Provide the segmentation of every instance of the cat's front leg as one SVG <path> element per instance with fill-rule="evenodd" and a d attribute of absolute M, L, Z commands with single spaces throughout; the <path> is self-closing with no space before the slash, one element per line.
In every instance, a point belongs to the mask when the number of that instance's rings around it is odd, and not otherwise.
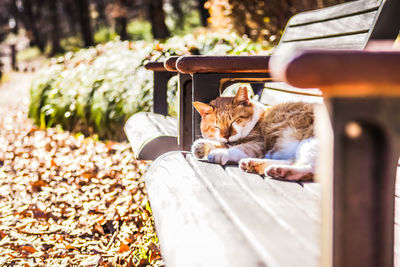
<path fill-rule="evenodd" d="M 213 163 L 217 163 L 223 165 L 224 165 L 229 162 L 238 162 L 242 159 L 250 157 L 249 156 L 241 150 L 235 147 L 231 147 L 233 148 L 223 149 L 218 149 L 212 150 L 208 156 L 208 161 Z"/>
<path fill-rule="evenodd" d="M 224 145 L 219 142 L 206 139 L 197 139 L 193 144 L 191 148 L 191 150 L 195 157 L 201 159 L 208 156 L 210 152 L 211 151 L 215 149 L 222 148 L 226 146 Z"/>

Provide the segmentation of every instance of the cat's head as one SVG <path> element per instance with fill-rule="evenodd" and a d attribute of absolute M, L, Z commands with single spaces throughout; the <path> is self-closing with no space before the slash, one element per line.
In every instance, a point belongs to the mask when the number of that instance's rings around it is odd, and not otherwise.
<path fill-rule="evenodd" d="M 207 104 L 199 102 L 194 102 L 193 105 L 200 114 L 202 118 L 200 127 L 204 138 L 224 143 L 233 142 L 237 141 L 247 136 L 257 123 L 265 109 L 262 105 L 249 100 L 247 89 L 246 87 L 240 87 L 237 93 L 234 97 L 219 97 Z"/>

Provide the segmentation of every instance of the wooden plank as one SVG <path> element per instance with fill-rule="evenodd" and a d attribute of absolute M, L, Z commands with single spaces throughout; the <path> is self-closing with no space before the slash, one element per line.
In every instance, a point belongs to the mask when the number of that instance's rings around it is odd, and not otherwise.
<path fill-rule="evenodd" d="M 276 105 L 285 102 L 295 102 L 300 101 L 312 103 L 323 103 L 323 98 L 318 96 L 313 96 L 296 94 L 298 92 L 293 90 L 289 91 L 280 91 L 283 90 L 288 90 L 289 88 L 284 83 L 278 82 L 280 83 L 266 83 L 266 89 L 264 89 L 262 94 L 260 100 L 263 104 L 272 105 Z M 313 92 L 317 92 L 318 89 L 309 89 Z M 308 93 L 308 89 L 302 91 Z"/>
<path fill-rule="evenodd" d="M 290 182 L 272 179 L 266 179 L 265 181 L 270 184 L 273 188 L 279 192 L 281 192 L 284 197 L 289 201 L 296 205 L 302 210 L 304 214 L 315 220 L 319 222 L 321 221 L 321 210 L 320 199 L 316 196 L 312 194 L 305 194 L 303 189 L 300 184 L 294 182 Z"/>
<path fill-rule="evenodd" d="M 395 219 L 394 223 L 398 225 L 400 225 L 400 198 L 396 196 L 395 197 Z"/>
<path fill-rule="evenodd" d="M 297 204 L 294 204 L 286 199 L 285 195 L 277 191 L 267 183 L 265 181 L 261 176 L 243 172 L 237 167 L 228 167 L 226 170 L 227 174 L 233 178 L 237 182 L 239 186 L 243 188 L 248 195 L 252 198 L 268 213 L 276 219 L 277 223 L 281 224 L 288 231 L 292 233 L 309 247 L 317 253 L 320 253 L 320 224 L 308 216 L 304 216 L 304 214 Z M 306 190 L 303 190 L 305 194 L 311 193 Z M 298 186 L 298 184 L 290 183 L 293 185 Z"/>
<path fill-rule="evenodd" d="M 400 167 L 397 168 L 396 178 L 395 191 L 395 195 L 398 197 L 400 197 Z"/>
<path fill-rule="evenodd" d="M 395 254 L 394 266 L 400 266 L 400 225 L 395 225 L 395 244 L 394 248 Z"/>
<path fill-rule="evenodd" d="M 342 50 L 349 49 L 362 50 L 365 46 L 368 40 L 368 33 L 362 33 L 358 34 L 343 36 L 329 38 L 308 40 L 303 41 L 291 42 L 283 42 L 278 45 L 275 51 L 275 55 L 285 54 L 288 50 L 299 49 L 329 49 Z"/>
<path fill-rule="evenodd" d="M 321 185 L 320 183 L 312 182 L 303 182 L 301 183 L 304 189 L 308 191 L 314 195 L 319 198 L 321 198 L 321 194 L 322 190 Z"/>
<path fill-rule="evenodd" d="M 288 23 L 291 26 L 312 23 L 318 22 L 322 20 L 332 20 L 358 13 L 364 12 L 367 10 L 375 10 L 385 1 L 377 0 L 364 0 L 362 1 L 356 1 L 342 4 L 322 9 L 309 11 L 300 13 L 292 17 Z"/>
<path fill-rule="evenodd" d="M 189 153 L 188 160 L 193 167 L 196 173 L 202 178 L 204 182 L 220 204 L 224 208 L 225 212 L 246 236 L 254 246 L 254 249 L 258 251 L 264 258 L 268 266 L 319 266 L 319 255 L 284 227 L 270 214 L 266 213 L 264 209 L 260 206 L 228 175 L 220 165 L 203 162 L 194 159 Z"/>
<path fill-rule="evenodd" d="M 282 38 L 281 42 L 290 42 L 308 39 L 326 38 L 330 36 L 334 36 L 351 35 L 356 32 L 360 32 L 367 33 L 373 24 L 377 11 L 372 11 L 367 13 L 349 17 L 345 17 L 334 20 L 330 20 L 317 23 L 309 24 L 293 27 L 287 27 L 284 35 Z"/>
<path fill-rule="evenodd" d="M 148 120 L 153 122 L 156 127 L 158 127 L 159 131 L 164 135 L 178 136 L 178 125 L 177 118 L 169 116 L 165 116 L 157 114 L 150 113 L 146 113 Z"/>
<path fill-rule="evenodd" d="M 265 264 L 263 260 L 250 245 L 248 241 L 220 206 L 211 193 L 184 158 L 180 152 L 171 152 L 162 156 L 152 163 L 144 177 L 155 221 L 155 225 L 160 242 L 162 255 L 166 265 L 171 267 L 178 266 L 238 266 L 264 266 Z"/>
<path fill-rule="evenodd" d="M 152 140 L 161 136 L 171 136 L 167 139 L 175 138 L 172 136 L 177 136 L 177 119 L 169 118 L 159 114 L 149 113 L 146 112 L 136 113 L 136 114 L 129 118 L 124 127 L 125 132 L 132 147 L 135 157 L 139 158 L 140 153 L 146 143 L 150 142 Z M 144 159 L 153 159 L 151 158 L 141 158 Z M 170 122 L 174 121 L 174 123 Z"/>

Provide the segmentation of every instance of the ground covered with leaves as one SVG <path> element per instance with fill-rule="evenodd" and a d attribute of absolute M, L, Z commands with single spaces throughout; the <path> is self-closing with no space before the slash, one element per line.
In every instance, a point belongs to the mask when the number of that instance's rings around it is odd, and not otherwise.
<path fill-rule="evenodd" d="M 31 77 L 26 75 L 14 75 L 9 82 L 0 86 L 0 265 L 52 266 L 57 265 L 104 266 L 158 266 L 163 264 L 160 254 L 142 177 L 147 167 L 146 163 L 134 160 L 128 143 L 102 142 L 54 129 L 40 130 L 26 117 L 29 95 L 28 88 Z"/>

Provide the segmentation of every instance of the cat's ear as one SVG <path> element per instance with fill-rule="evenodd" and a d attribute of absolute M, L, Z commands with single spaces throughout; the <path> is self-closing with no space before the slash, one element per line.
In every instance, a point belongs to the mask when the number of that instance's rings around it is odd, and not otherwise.
<path fill-rule="evenodd" d="M 193 102 L 193 105 L 198 112 L 199 112 L 202 117 L 211 112 L 212 112 L 213 108 L 213 107 L 207 104 L 200 102 Z"/>
<path fill-rule="evenodd" d="M 248 94 L 247 87 L 239 87 L 239 88 L 236 94 L 234 101 L 234 103 L 239 104 L 246 104 L 250 101 L 249 100 Z"/>

